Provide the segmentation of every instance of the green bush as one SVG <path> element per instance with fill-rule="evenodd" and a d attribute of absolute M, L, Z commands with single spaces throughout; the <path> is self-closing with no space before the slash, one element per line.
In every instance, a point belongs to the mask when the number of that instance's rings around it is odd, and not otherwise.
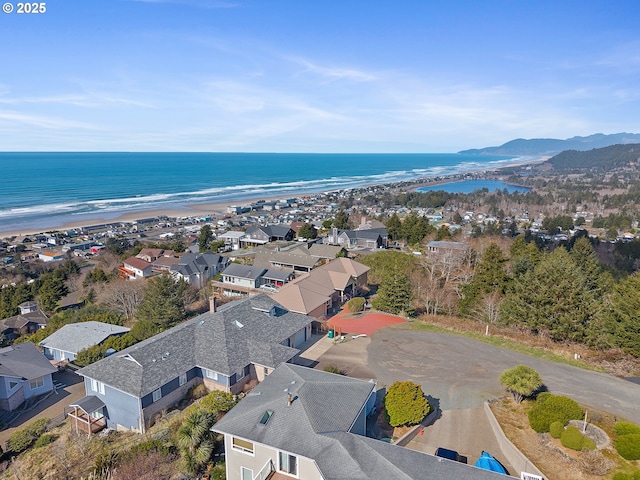
<path fill-rule="evenodd" d="M 420 385 L 408 381 L 406 382 L 396 382 L 389 387 L 384 400 L 385 410 L 390 425 L 395 427 L 402 425 L 415 425 L 419 423 L 424 419 L 431 409 L 431 407 L 424 395 Z"/>
<path fill-rule="evenodd" d="M 348 307 L 348 311 L 351 313 L 356 313 L 360 312 L 364 310 L 365 300 L 363 297 L 355 297 L 350 300 L 349 301 L 347 305 Z"/>
<path fill-rule="evenodd" d="M 615 434 L 620 436 L 630 434 L 640 434 L 640 426 L 629 422 L 622 421 L 615 423 L 614 430 Z"/>
<path fill-rule="evenodd" d="M 42 418 L 35 421 L 28 425 L 23 429 L 17 431 L 12 434 L 7 442 L 8 448 L 14 453 L 18 454 L 26 450 L 33 445 L 34 442 L 46 431 L 46 427 L 50 420 L 47 418 Z"/>
<path fill-rule="evenodd" d="M 613 480 L 640 480 L 640 470 L 635 470 L 635 471 L 628 473 L 619 472 L 617 473 L 613 476 Z"/>
<path fill-rule="evenodd" d="M 42 434 L 35 443 L 33 448 L 40 448 L 45 446 L 51 443 L 56 439 L 55 435 L 51 434 Z"/>
<path fill-rule="evenodd" d="M 324 371 L 330 373 L 342 375 L 346 375 L 346 373 L 337 366 L 332 364 L 325 367 L 324 366 Z"/>
<path fill-rule="evenodd" d="M 231 393 L 215 390 L 203 397 L 200 403 L 200 407 L 205 410 L 215 414 L 227 412 L 233 408 L 237 402 Z"/>
<path fill-rule="evenodd" d="M 596 447 L 595 443 L 586 437 L 574 426 L 568 426 L 562 433 L 560 438 L 562 445 L 573 450 L 580 451 L 584 448 L 591 450 L 594 450 Z"/>
<path fill-rule="evenodd" d="M 549 432 L 551 423 L 558 421 L 566 425 L 570 420 L 574 419 L 579 420 L 583 418 L 583 411 L 579 404 L 573 400 L 567 397 L 548 394 L 549 393 L 539 394 L 533 407 L 529 410 L 528 415 L 531 427 L 538 433 L 542 433 Z"/>
<path fill-rule="evenodd" d="M 555 421 L 549 425 L 549 432 L 552 437 L 557 439 L 560 438 L 564 430 L 564 424 L 559 421 Z"/>
<path fill-rule="evenodd" d="M 619 437 L 613 442 L 620 456 L 627 460 L 636 460 L 640 459 L 640 434 L 627 434 Z"/>

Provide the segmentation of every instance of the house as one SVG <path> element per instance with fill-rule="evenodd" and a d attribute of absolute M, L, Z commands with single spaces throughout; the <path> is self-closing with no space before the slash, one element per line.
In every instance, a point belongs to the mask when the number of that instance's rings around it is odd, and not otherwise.
<path fill-rule="evenodd" d="M 175 257 L 176 253 L 172 250 L 168 250 L 157 248 L 143 248 L 135 257 L 145 261 L 149 263 L 153 263 L 160 258 L 165 257 Z"/>
<path fill-rule="evenodd" d="M 222 273 L 222 282 L 224 290 L 224 294 L 229 296 L 244 295 L 250 293 L 250 290 L 257 289 L 260 285 L 261 279 L 263 275 L 268 269 L 260 267 L 237 264 L 231 263 Z"/>
<path fill-rule="evenodd" d="M 261 381 L 281 363 L 290 361 L 299 351 L 298 347 L 310 338 L 312 318 L 288 311 L 267 296 L 263 294 L 226 304 L 218 309 L 212 304 L 212 310 L 77 371 L 85 378 L 85 388 L 88 397 L 96 397 L 98 401 L 90 402 L 97 410 L 87 413 L 96 417 L 102 415 L 108 427 L 124 430 L 143 432 L 168 408 L 183 398 L 192 386 L 203 383 L 209 390 L 221 390 L 237 394 L 251 381 Z"/>
<path fill-rule="evenodd" d="M 26 400 L 53 391 L 52 373 L 57 370 L 42 354 L 33 343 L 23 343 L 0 349 L 0 409 L 12 411 L 19 407 Z"/>
<path fill-rule="evenodd" d="M 306 480 L 421 480 L 426 478 L 436 480 L 496 480 L 505 476 L 394 445 L 366 436 L 367 415 L 375 409 L 376 386 L 373 382 L 360 380 L 295 365 L 282 364 L 213 426 L 212 430 L 224 435 L 226 474 L 228 480 L 268 478 L 272 472 L 277 472 L 275 478 L 302 478 Z"/>
<path fill-rule="evenodd" d="M 241 240 L 241 244 L 245 246 L 252 246 L 263 245 L 270 242 L 279 241 L 291 241 L 295 238 L 295 233 L 289 226 L 275 225 L 268 225 L 266 226 L 257 226 L 249 229 Z"/>
<path fill-rule="evenodd" d="M 465 244 L 460 242 L 444 241 L 432 241 L 427 244 L 427 255 L 432 258 L 446 258 L 459 261 L 466 257 L 469 251 L 469 247 Z"/>
<path fill-rule="evenodd" d="M 37 306 L 37 302 L 33 301 L 28 301 L 19 305 L 20 310 L 20 314 L 4 319 L 0 321 L 0 333 L 4 335 L 7 339 L 12 340 L 23 334 L 33 333 L 39 329 L 45 327 L 48 323 L 49 319 Z"/>
<path fill-rule="evenodd" d="M 129 328 L 95 321 L 84 322 L 65 325 L 39 343 L 39 346 L 43 348 L 45 357 L 49 359 L 62 362 L 75 360 L 79 352 L 92 346 L 101 344 L 112 336 L 119 336 L 129 331 Z"/>
<path fill-rule="evenodd" d="M 224 241 L 226 250 L 239 250 L 241 247 L 241 241 L 245 236 L 245 232 L 239 231 L 229 231 L 222 234 L 218 235 L 218 240 Z"/>
<path fill-rule="evenodd" d="M 311 256 L 308 250 L 302 250 L 297 248 L 285 251 L 271 250 L 261 247 L 256 250 L 253 265 L 268 268 L 278 268 L 297 271 L 298 272 L 310 272 L 321 260 L 317 257 Z"/>
<path fill-rule="evenodd" d="M 49 251 L 45 251 L 38 254 L 38 258 L 44 262 L 49 262 L 60 261 L 64 259 L 64 255 L 61 253 L 57 253 Z"/>
<path fill-rule="evenodd" d="M 153 271 L 151 263 L 138 257 L 130 257 L 123 262 L 123 266 L 118 267 L 118 274 L 120 277 L 132 280 L 140 278 L 146 278 L 153 275 Z"/>
<path fill-rule="evenodd" d="M 313 270 L 307 274 L 301 276 L 284 286 L 274 295 L 274 299 L 290 310 L 305 314 L 318 319 L 323 319 L 327 317 L 333 304 L 338 303 L 359 294 L 367 285 L 367 274 L 370 268 L 349 258 L 340 257 Z"/>
<path fill-rule="evenodd" d="M 373 228 L 361 230 L 340 230 L 336 228 L 332 228 L 323 242 L 333 245 L 341 245 L 347 248 L 353 248 L 358 247 L 374 249 L 379 248 L 386 248 L 388 241 L 388 235 L 385 228 Z"/>
<path fill-rule="evenodd" d="M 187 253 L 183 255 L 177 264 L 171 266 L 171 274 L 177 279 L 182 279 L 193 286 L 198 289 L 203 288 L 209 280 L 227 267 L 229 263 L 229 259 L 220 255 L 208 252 L 210 253 L 196 254 Z"/>

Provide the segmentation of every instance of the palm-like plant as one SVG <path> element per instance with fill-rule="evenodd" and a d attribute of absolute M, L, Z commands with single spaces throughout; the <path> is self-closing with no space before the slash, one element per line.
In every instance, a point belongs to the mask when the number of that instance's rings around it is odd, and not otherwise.
<path fill-rule="evenodd" d="M 209 430 L 215 422 L 215 416 L 211 413 L 197 408 L 189 413 L 183 424 L 177 432 L 176 437 L 178 447 L 181 453 L 184 469 L 191 475 L 196 475 L 199 471 L 209 460 L 214 449 L 214 434 Z"/>

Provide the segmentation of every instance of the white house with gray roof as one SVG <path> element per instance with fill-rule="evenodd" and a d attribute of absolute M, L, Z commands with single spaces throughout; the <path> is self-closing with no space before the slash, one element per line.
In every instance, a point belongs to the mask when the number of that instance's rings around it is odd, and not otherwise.
<path fill-rule="evenodd" d="M 129 328 L 117 325 L 94 321 L 83 322 L 65 325 L 38 344 L 43 348 L 44 354 L 48 359 L 62 362 L 75 360 L 79 352 L 92 346 L 101 344 L 112 336 L 118 336 L 122 335 L 130 330 Z"/>
<path fill-rule="evenodd" d="M 226 304 L 216 311 L 205 313 L 84 368 L 77 373 L 85 377 L 86 396 L 96 396 L 105 406 L 98 412 L 88 412 L 97 415 L 104 415 L 108 427 L 143 432 L 152 424 L 160 413 L 183 398 L 190 387 L 202 383 L 210 390 L 217 389 L 239 394 L 250 380 L 261 381 L 279 365 L 290 360 L 299 352 L 298 347 L 310 338 L 312 318 L 289 311 L 263 294 Z"/>
<path fill-rule="evenodd" d="M 306 480 L 451 480 L 497 480 L 506 476 L 366 437 L 366 418 L 375 406 L 376 387 L 374 383 L 289 364 L 283 364 L 215 424 L 212 430 L 224 434 L 227 480 L 265 479 L 273 472 L 281 475 L 276 478 L 302 478 Z"/>
<path fill-rule="evenodd" d="M 209 280 L 227 267 L 229 262 L 229 258 L 210 252 L 199 254 L 187 253 L 182 256 L 177 264 L 171 265 L 170 269 L 172 276 L 176 279 L 182 279 L 191 285 L 198 289 L 203 288 Z"/>

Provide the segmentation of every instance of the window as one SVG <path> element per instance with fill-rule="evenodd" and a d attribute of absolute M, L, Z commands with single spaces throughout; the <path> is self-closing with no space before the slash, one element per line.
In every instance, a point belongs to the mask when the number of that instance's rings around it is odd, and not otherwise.
<path fill-rule="evenodd" d="M 104 395 L 105 393 L 105 388 L 104 383 L 98 381 L 94 379 L 90 379 L 91 383 L 91 390 L 95 392 L 99 392 L 99 393 Z"/>
<path fill-rule="evenodd" d="M 250 454 L 254 454 L 254 444 L 251 442 L 234 437 L 233 436 L 232 443 L 232 448 L 239 451 Z"/>
<path fill-rule="evenodd" d="M 270 372 L 268 367 L 262 367 L 264 368 L 264 372 L 263 372 L 265 376 L 267 376 L 271 373 Z"/>
<path fill-rule="evenodd" d="M 187 375 L 186 373 L 179 376 L 179 384 L 180 386 L 184 385 L 187 381 Z"/>
<path fill-rule="evenodd" d="M 279 471 L 289 474 L 297 476 L 297 457 L 291 455 L 284 452 L 279 452 L 279 463 L 278 467 Z"/>
<path fill-rule="evenodd" d="M 43 386 L 44 385 L 44 381 L 43 377 L 40 377 L 30 380 L 30 387 L 31 389 L 35 389 Z"/>
<path fill-rule="evenodd" d="M 245 467 L 241 467 L 241 480 L 253 480 L 253 471 L 250 469 Z"/>
<path fill-rule="evenodd" d="M 217 381 L 218 380 L 218 376 L 217 372 L 207 369 L 205 369 L 205 377 L 209 379 Z"/>
<path fill-rule="evenodd" d="M 267 410 L 263 415 L 261 418 L 259 423 L 265 426 L 273 414 L 274 412 L 270 410 Z"/>
<path fill-rule="evenodd" d="M 152 395 L 153 401 L 154 402 L 156 402 L 161 399 L 162 396 L 161 389 L 156 389 L 158 390 L 153 391 Z"/>
<path fill-rule="evenodd" d="M 9 381 L 9 388 L 10 390 L 16 387 L 19 383 L 20 382 L 14 381 Z"/>
<path fill-rule="evenodd" d="M 236 373 L 236 380 L 238 381 L 243 378 L 245 377 L 244 368 L 242 369 Z"/>

